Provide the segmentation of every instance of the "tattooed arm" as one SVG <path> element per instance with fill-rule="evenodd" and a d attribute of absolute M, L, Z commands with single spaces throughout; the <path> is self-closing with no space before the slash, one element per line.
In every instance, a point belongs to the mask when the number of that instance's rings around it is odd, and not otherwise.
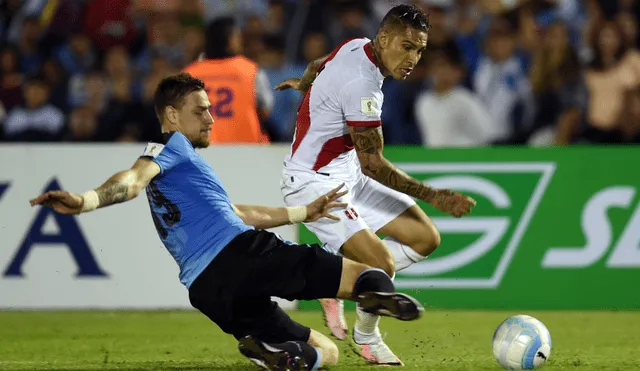
<path fill-rule="evenodd" d="M 356 152 L 360 161 L 363 173 L 390 188 L 426 202 L 431 202 L 436 193 L 435 190 L 397 168 L 383 156 L 382 152 L 384 143 L 381 126 L 371 127 L 366 127 L 350 126 L 349 128 Z"/>
<path fill-rule="evenodd" d="M 390 188 L 426 202 L 438 209 L 456 217 L 460 217 L 469 213 L 476 203 L 473 199 L 447 189 L 434 189 L 426 185 L 397 168 L 382 155 L 383 143 L 382 130 L 380 126 L 368 127 L 350 126 L 349 130 L 354 143 L 354 147 L 358 155 L 363 173 Z"/>
<path fill-rule="evenodd" d="M 82 195 L 72 193 L 64 191 L 53 191 L 47 192 L 30 201 L 32 206 L 39 205 L 50 206 L 62 214 L 77 214 L 94 210 L 94 209 L 128 201 L 136 197 L 160 171 L 159 165 L 147 158 L 139 158 L 131 168 L 115 174 L 99 187 Z"/>
<path fill-rule="evenodd" d="M 113 204 L 125 202 L 135 198 L 149 183 L 160 171 L 159 166 L 154 162 L 145 158 L 139 158 L 131 168 L 115 174 L 111 177 L 102 185 L 93 191 L 97 192 L 99 204 L 97 208 L 108 206 Z"/>
<path fill-rule="evenodd" d="M 316 77 L 318 73 L 320 68 L 324 62 L 328 57 L 328 55 L 317 59 L 309 63 L 303 74 L 301 78 L 295 78 L 289 79 L 278 84 L 275 88 L 277 90 L 285 90 L 291 88 L 301 91 L 304 95 L 308 91 Z"/>
<path fill-rule="evenodd" d="M 315 79 L 319 70 L 320 66 L 324 63 L 328 56 L 324 56 L 309 63 L 302 76 L 300 82 L 299 86 L 299 90 L 306 93 Z"/>

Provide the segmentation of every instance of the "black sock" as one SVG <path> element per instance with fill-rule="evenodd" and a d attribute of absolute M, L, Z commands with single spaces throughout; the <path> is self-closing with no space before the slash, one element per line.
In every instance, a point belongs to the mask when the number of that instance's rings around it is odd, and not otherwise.
<path fill-rule="evenodd" d="M 318 360 L 318 353 L 316 349 L 308 343 L 300 341 L 289 341 L 289 342 L 273 344 L 270 343 L 266 344 L 274 348 L 286 351 L 292 356 L 298 356 L 303 359 L 304 359 L 310 369 L 312 369 L 316 364 Z"/>
<path fill-rule="evenodd" d="M 383 270 L 371 268 L 363 271 L 358 277 L 355 283 L 353 291 L 353 297 L 357 298 L 360 293 L 367 292 L 394 292 L 395 288 L 393 283 L 388 275 Z"/>

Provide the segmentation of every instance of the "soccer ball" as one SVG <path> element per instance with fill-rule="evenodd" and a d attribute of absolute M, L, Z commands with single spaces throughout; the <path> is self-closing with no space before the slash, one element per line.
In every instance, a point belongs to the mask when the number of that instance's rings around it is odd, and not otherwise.
<path fill-rule="evenodd" d="M 493 353 L 495 358 L 502 367 L 508 370 L 532 370 L 543 366 L 547 361 L 550 355 L 552 343 L 549 331 L 543 323 L 533 317 L 525 315 L 516 315 L 508 318 L 499 325 L 493 336 Z"/>

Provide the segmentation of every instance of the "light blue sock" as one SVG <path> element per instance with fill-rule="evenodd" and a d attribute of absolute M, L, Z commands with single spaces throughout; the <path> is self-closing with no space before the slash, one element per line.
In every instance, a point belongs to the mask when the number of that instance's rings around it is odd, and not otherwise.
<path fill-rule="evenodd" d="M 316 351 L 317 355 L 317 359 L 311 370 L 315 370 L 319 369 L 321 362 L 322 358 L 322 354 L 321 350 L 315 347 L 314 348 Z"/>

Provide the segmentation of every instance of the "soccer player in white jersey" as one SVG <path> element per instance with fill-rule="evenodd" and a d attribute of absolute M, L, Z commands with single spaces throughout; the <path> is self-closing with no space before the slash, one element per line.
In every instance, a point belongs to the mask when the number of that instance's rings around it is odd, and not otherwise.
<path fill-rule="evenodd" d="M 281 187 L 285 202 L 289 205 L 306 204 L 341 183 L 345 183 L 350 191 L 342 200 L 349 204 L 341 220 L 306 223 L 307 227 L 331 250 L 352 259 L 382 269 L 390 276 L 414 263 L 422 261 L 440 245 L 440 234 L 430 219 L 412 198 L 422 200 L 447 213 L 460 217 L 470 212 L 475 203 L 473 199 L 450 190 L 434 189 L 398 169 L 383 156 L 383 139 L 381 126 L 382 86 L 384 78 L 390 76 L 398 80 L 404 80 L 416 65 L 426 47 L 429 27 L 427 15 L 414 6 L 400 5 L 391 9 L 384 18 L 374 40 L 363 38 L 346 41 L 327 56 L 310 64 L 301 79 L 290 79 L 278 85 L 277 90 L 292 88 L 299 90 L 305 95 L 298 112 L 296 131 L 290 153 L 285 160 Z M 352 344 L 357 353 L 373 364 L 402 365 L 401 361 L 383 341 L 378 328 L 379 317 L 367 314 L 357 307 L 357 318 L 353 333 Z M 348 337 L 342 302 L 334 299 L 321 300 L 327 326 L 336 338 L 343 340 Z M 382 241 L 376 234 L 387 236 Z"/>

